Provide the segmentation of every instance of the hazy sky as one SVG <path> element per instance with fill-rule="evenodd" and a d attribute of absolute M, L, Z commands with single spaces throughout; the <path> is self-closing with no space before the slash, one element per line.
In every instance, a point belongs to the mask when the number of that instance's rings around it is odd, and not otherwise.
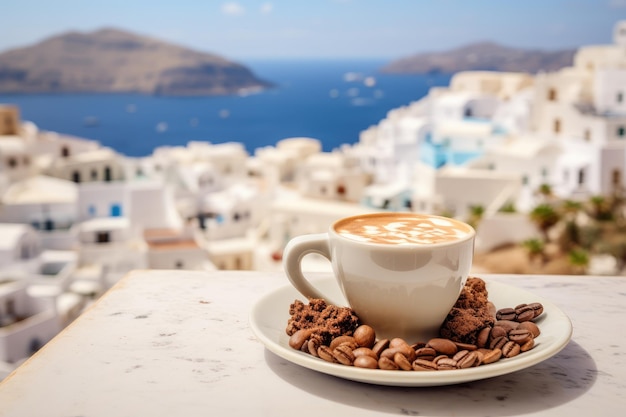
<path fill-rule="evenodd" d="M 296 57 L 397 58 L 419 52 L 446 49 L 477 41 L 492 40 L 509 46 L 554 49 L 611 43 L 613 25 L 620 20 L 626 20 L 626 0 L 330 0 L 244 0 L 232 1 L 210 0 L 15 0 L 2 5 L 0 20 L 0 51 L 33 44 L 49 36 L 72 30 L 90 31 L 104 27 L 120 28 L 235 59 Z"/>

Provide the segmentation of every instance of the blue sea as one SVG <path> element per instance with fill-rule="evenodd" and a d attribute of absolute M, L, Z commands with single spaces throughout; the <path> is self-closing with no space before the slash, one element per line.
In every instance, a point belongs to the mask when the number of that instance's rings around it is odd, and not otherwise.
<path fill-rule="evenodd" d="M 0 103 L 19 105 L 23 120 L 33 121 L 42 130 L 48 130 L 95 140 L 128 156 L 147 156 L 158 146 L 186 145 L 189 141 L 204 141 L 218 143 L 234 141 L 243 143 L 251 155 L 256 148 L 271 145 L 287 137 L 304 136 L 319 139 L 325 151 L 329 151 L 345 143 L 357 143 L 360 132 L 384 118 L 389 110 L 408 104 L 423 97 L 431 87 L 449 85 L 450 75 L 388 75 L 377 72 L 386 62 L 374 60 L 268 60 L 244 62 L 259 77 L 275 84 L 275 88 L 254 94 L 213 97 L 162 97 L 133 94 L 66 94 L 0 95 Z"/>

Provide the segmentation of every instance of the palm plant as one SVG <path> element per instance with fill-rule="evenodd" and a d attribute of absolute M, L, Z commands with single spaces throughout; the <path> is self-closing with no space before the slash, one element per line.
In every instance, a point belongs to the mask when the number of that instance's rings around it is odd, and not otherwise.
<path fill-rule="evenodd" d="M 522 245 L 527 251 L 530 262 L 536 259 L 540 259 L 543 264 L 546 260 L 545 251 L 545 243 L 540 239 L 533 238 L 522 241 Z"/>
<path fill-rule="evenodd" d="M 560 215 L 554 208 L 554 207 L 548 204 L 540 204 L 533 209 L 530 213 L 530 218 L 537 226 L 542 233 L 546 242 L 550 241 L 549 236 L 549 231 L 552 227 L 558 223 L 560 219 Z"/>
<path fill-rule="evenodd" d="M 612 220 L 613 218 L 610 201 L 602 195 L 592 196 L 589 200 L 590 210 L 589 208 L 589 213 L 592 218 L 599 221 L 605 221 Z"/>
<path fill-rule="evenodd" d="M 484 214 L 485 208 L 481 205 L 471 205 L 469 209 L 470 213 L 469 217 L 468 222 L 472 227 L 476 228 L 478 224 L 482 218 Z"/>
<path fill-rule="evenodd" d="M 571 250 L 568 255 L 569 262 L 573 269 L 575 273 L 584 274 L 589 266 L 590 260 L 589 254 L 585 250 L 578 248 Z"/>

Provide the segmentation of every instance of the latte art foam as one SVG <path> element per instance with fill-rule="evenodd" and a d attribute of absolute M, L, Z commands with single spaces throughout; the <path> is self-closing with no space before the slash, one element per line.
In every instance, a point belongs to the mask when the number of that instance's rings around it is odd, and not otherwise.
<path fill-rule="evenodd" d="M 334 229 L 340 235 L 346 238 L 357 241 L 381 244 L 414 244 L 425 245 L 456 241 L 469 235 L 472 231 L 471 227 L 455 220 L 442 217 L 422 215 L 384 214 L 373 214 L 344 219 L 335 224 Z"/>

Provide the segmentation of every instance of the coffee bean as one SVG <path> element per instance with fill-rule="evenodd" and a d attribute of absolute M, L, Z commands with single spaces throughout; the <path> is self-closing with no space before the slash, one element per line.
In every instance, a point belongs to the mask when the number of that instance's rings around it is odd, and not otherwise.
<path fill-rule="evenodd" d="M 458 369 L 463 369 L 471 367 L 476 363 L 478 357 L 475 351 L 462 350 L 456 353 L 452 359 L 456 361 Z"/>
<path fill-rule="evenodd" d="M 340 363 L 344 365 L 352 365 L 355 359 L 354 355 L 351 348 L 346 344 L 341 344 L 333 350 L 332 353 L 335 359 Z"/>
<path fill-rule="evenodd" d="M 544 308 L 542 304 L 537 302 L 533 302 L 535 303 L 530 303 L 529 306 L 533 308 L 534 313 L 535 317 L 537 317 L 543 313 Z"/>
<path fill-rule="evenodd" d="M 529 306 L 525 306 L 518 309 L 516 309 L 516 318 L 515 320 L 519 322 L 523 322 L 532 320 L 535 316 L 535 314 L 533 308 Z"/>
<path fill-rule="evenodd" d="M 396 353 L 400 353 L 404 355 L 410 362 L 416 358 L 414 350 L 408 345 L 398 345 L 400 346 L 390 347 L 381 352 L 380 357 L 386 357 L 392 360 Z"/>
<path fill-rule="evenodd" d="M 516 315 L 515 310 L 516 309 L 510 308 L 501 308 L 503 309 L 499 309 L 496 313 L 496 319 L 499 320 L 515 320 Z"/>
<path fill-rule="evenodd" d="M 337 362 L 333 354 L 333 352 L 328 346 L 322 345 L 318 348 L 317 354 L 318 352 L 318 357 L 328 362 L 335 363 Z"/>
<path fill-rule="evenodd" d="M 533 338 L 532 334 L 529 330 L 521 328 L 522 329 L 518 328 L 519 329 L 514 329 L 509 332 L 508 335 L 509 340 L 510 340 L 517 343 L 521 345 L 522 344 Z"/>
<path fill-rule="evenodd" d="M 534 347 L 534 338 L 532 338 L 527 341 L 524 344 L 520 345 L 520 348 L 521 352 L 526 352 L 530 350 Z"/>
<path fill-rule="evenodd" d="M 537 337 L 541 334 L 540 329 L 534 322 L 530 321 L 526 321 L 526 322 L 521 323 L 518 325 L 518 329 L 524 329 L 529 330 L 532 334 L 535 339 Z"/>
<path fill-rule="evenodd" d="M 371 327 L 367 325 L 361 325 L 354 330 L 353 336 L 357 344 L 362 347 L 366 347 L 370 348 L 374 345 L 376 338 L 375 330 Z"/>
<path fill-rule="evenodd" d="M 363 368 L 374 369 L 378 368 L 378 361 L 374 358 L 370 356 L 365 355 L 363 356 L 359 356 L 355 358 L 353 365 L 356 367 Z"/>
<path fill-rule="evenodd" d="M 477 349 L 477 347 L 475 344 L 463 343 L 455 341 L 453 341 L 457 347 L 458 350 L 470 350 L 472 351 Z"/>
<path fill-rule="evenodd" d="M 448 370 L 457 369 L 457 361 L 451 358 L 447 357 L 443 358 L 442 358 L 436 362 L 437 368 L 439 370 Z"/>
<path fill-rule="evenodd" d="M 505 328 L 501 326 L 494 326 L 491 332 L 490 336 L 491 340 L 497 339 L 501 337 L 505 336 L 508 334 L 508 330 Z"/>
<path fill-rule="evenodd" d="M 300 329 L 291 335 L 289 339 L 289 346 L 294 349 L 299 350 L 301 349 L 303 344 L 307 341 L 313 332 L 313 329 Z"/>
<path fill-rule="evenodd" d="M 503 345 L 509 341 L 506 336 L 501 336 L 491 341 L 489 347 L 491 349 L 501 349 Z"/>
<path fill-rule="evenodd" d="M 484 352 L 483 351 L 483 355 L 482 364 L 488 364 L 496 362 L 501 358 L 502 354 L 502 353 L 501 349 L 496 348 L 498 349 L 494 349 Z"/>
<path fill-rule="evenodd" d="M 398 370 L 399 366 L 391 359 L 386 357 L 381 357 L 378 361 L 378 366 L 380 369 L 387 370 Z"/>
<path fill-rule="evenodd" d="M 376 344 L 372 347 L 372 351 L 377 355 L 375 356 L 379 357 L 383 350 L 387 349 L 389 346 L 389 340 L 387 339 L 382 339 L 375 343 Z"/>
<path fill-rule="evenodd" d="M 506 331 L 507 332 L 518 327 L 519 326 L 519 322 L 511 320 L 498 320 L 494 325 L 494 327 L 499 327 L 505 329 Z"/>
<path fill-rule="evenodd" d="M 420 359 L 416 359 L 412 364 L 413 369 L 416 371 L 435 371 L 438 369 L 436 364 L 434 362 L 426 360 Z"/>
<path fill-rule="evenodd" d="M 502 351 L 502 355 L 507 358 L 510 358 L 518 355 L 521 351 L 520 345 L 512 341 L 508 341 L 503 345 L 501 349 Z"/>
<path fill-rule="evenodd" d="M 408 360 L 406 356 L 399 352 L 398 352 L 394 355 L 393 360 L 400 369 L 408 371 L 413 369 L 410 361 Z"/>
<path fill-rule="evenodd" d="M 433 348 L 429 347 L 422 347 L 424 348 L 420 348 L 415 351 L 416 357 L 416 358 L 421 359 L 428 360 L 432 360 L 436 357 L 437 353 Z"/>
<path fill-rule="evenodd" d="M 319 347 L 321 343 L 320 342 L 317 338 L 313 338 L 308 341 L 307 346 L 308 353 L 316 357 L 320 357 L 319 356 L 317 352 Z"/>
<path fill-rule="evenodd" d="M 483 348 L 487 346 L 488 345 L 492 328 L 490 327 L 485 327 L 478 333 L 477 338 L 477 345 L 479 348 Z"/>
<path fill-rule="evenodd" d="M 353 355 L 354 354 L 355 358 L 357 358 L 361 356 L 367 356 L 371 357 L 376 360 L 378 360 L 378 356 L 374 353 L 372 349 L 365 347 L 360 347 L 352 351 Z"/>
<path fill-rule="evenodd" d="M 447 355 L 454 355 L 458 350 L 457 346 L 451 340 L 442 338 L 434 338 L 427 341 L 427 346 L 433 348 L 439 353 Z"/>
<path fill-rule="evenodd" d="M 343 343 L 347 342 L 356 344 L 354 337 L 345 335 L 341 336 L 339 336 L 335 338 L 331 341 L 329 346 L 331 350 L 333 350 L 338 346 Z"/>

